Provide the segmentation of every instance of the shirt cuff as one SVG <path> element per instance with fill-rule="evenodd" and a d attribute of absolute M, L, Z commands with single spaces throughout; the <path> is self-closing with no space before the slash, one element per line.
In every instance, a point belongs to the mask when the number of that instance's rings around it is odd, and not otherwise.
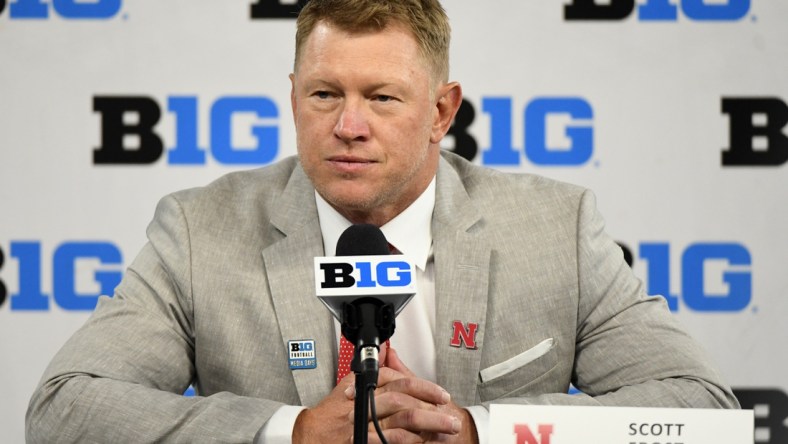
<path fill-rule="evenodd" d="M 269 419 L 258 432 L 255 437 L 254 444 L 291 444 L 292 440 L 292 435 L 296 419 L 300 413 L 306 407 L 284 405 L 277 410 Z"/>
<path fill-rule="evenodd" d="M 474 421 L 478 437 L 479 444 L 489 444 L 488 436 L 489 432 L 489 412 L 484 406 L 470 406 L 465 408 L 469 413 Z"/>

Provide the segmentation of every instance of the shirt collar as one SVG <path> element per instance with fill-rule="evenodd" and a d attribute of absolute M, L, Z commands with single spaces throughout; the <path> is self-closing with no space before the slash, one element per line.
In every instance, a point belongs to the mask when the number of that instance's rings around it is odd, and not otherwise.
<path fill-rule="evenodd" d="M 394 246 L 402 253 L 414 261 L 415 265 L 423 271 L 426 267 L 432 245 L 431 222 L 435 202 L 436 186 L 436 181 L 434 177 L 423 193 L 408 207 L 393 219 L 380 228 L 390 244 Z M 335 254 L 337 242 L 340 236 L 352 223 L 341 215 L 315 191 L 317 209 L 324 247 L 324 254 L 331 257 Z"/>

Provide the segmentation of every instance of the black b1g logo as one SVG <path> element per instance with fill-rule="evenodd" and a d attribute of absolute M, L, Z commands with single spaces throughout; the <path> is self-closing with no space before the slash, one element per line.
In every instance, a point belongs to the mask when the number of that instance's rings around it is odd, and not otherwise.
<path fill-rule="evenodd" d="M 757 443 L 775 444 L 788 442 L 788 429 L 785 422 L 788 417 L 788 395 L 780 389 L 760 388 L 746 388 L 738 389 L 734 388 L 733 390 L 743 409 L 752 409 L 755 413 L 755 434 L 758 438 Z M 769 436 L 765 442 L 762 436 Z"/>
<path fill-rule="evenodd" d="M 275 18 L 294 19 L 297 17 L 298 13 L 308 2 L 308 0 L 299 0 L 295 3 L 291 2 L 284 3 L 280 0 L 258 0 L 257 2 L 252 4 L 250 8 L 250 15 L 252 19 L 262 19 Z"/>
<path fill-rule="evenodd" d="M 788 122 L 788 105 L 779 98 L 771 97 L 742 97 L 736 98 L 722 97 L 722 113 L 729 115 L 729 146 L 726 151 L 722 151 L 722 166 L 779 166 L 788 162 L 788 136 L 783 132 Z"/>

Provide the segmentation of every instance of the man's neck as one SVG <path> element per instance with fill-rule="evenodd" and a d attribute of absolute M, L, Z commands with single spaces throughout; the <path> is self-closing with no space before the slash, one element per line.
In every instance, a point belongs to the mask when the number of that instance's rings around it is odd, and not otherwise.
<path fill-rule="evenodd" d="M 417 263 L 420 268 L 424 269 L 432 242 L 431 229 L 431 222 L 436 196 L 436 183 L 434 179 L 422 194 L 407 208 L 380 227 L 389 242 Z M 345 229 L 355 222 L 338 211 L 316 192 L 315 195 L 325 254 L 330 255 L 335 251 L 337 240 Z"/>
<path fill-rule="evenodd" d="M 336 211 L 353 224 L 371 224 L 378 227 L 381 227 L 393 219 L 411 204 L 413 202 L 409 202 L 405 207 L 401 208 L 388 207 L 384 208 L 377 208 L 373 211 L 357 210 L 347 210 L 339 208 L 330 203 L 329 203 Z"/>

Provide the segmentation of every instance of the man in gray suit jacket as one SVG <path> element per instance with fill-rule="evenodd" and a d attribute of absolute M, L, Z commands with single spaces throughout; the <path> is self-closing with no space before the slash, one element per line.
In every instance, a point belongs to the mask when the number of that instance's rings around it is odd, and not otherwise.
<path fill-rule="evenodd" d="M 737 407 L 735 398 L 694 341 L 674 322 L 662 298 L 647 296 L 616 245 L 605 233 L 590 191 L 531 175 L 509 175 L 474 166 L 451 153 L 441 153 L 439 145 L 461 103 L 461 86 L 448 80 L 448 21 L 438 1 L 312 0 L 299 16 L 292 98 L 299 156 L 262 169 L 230 174 L 203 188 L 182 191 L 163 198 L 148 229 L 149 241 L 131 265 L 112 298 L 102 298 L 92 317 L 58 352 L 32 399 L 26 419 L 29 442 L 276 442 L 347 442 L 352 433 L 353 374 L 336 383 L 337 340 L 333 318 L 314 295 L 313 257 L 331 254 L 329 219 L 388 227 L 414 211 L 429 221 L 419 228 L 428 235 L 418 292 L 429 301 L 419 307 L 433 336 L 410 338 L 435 346 L 417 357 L 432 365 L 428 375 L 415 373 L 393 347 L 383 360 L 375 403 L 388 442 L 477 442 L 486 438 L 486 409 L 490 403 Z M 288 364 L 288 340 L 313 339 L 317 367 L 292 369 Z M 198 396 L 179 395 L 192 383 Z M 567 395 L 571 384 L 582 392 Z"/>

